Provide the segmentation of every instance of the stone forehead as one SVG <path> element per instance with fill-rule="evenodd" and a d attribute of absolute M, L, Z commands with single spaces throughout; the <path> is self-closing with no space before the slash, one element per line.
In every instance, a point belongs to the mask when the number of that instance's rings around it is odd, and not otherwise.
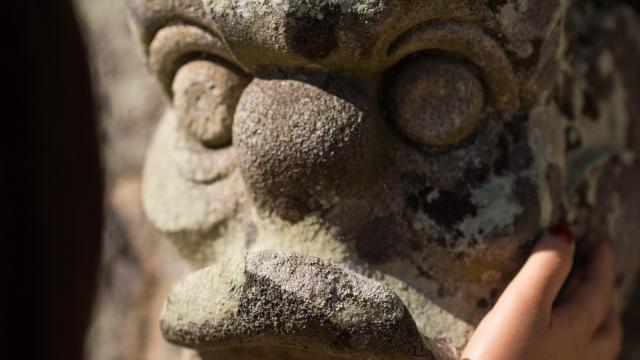
<path fill-rule="evenodd" d="M 437 22 L 473 23 L 493 36 L 498 36 L 505 47 L 524 57 L 532 52 L 532 41 L 543 42 L 561 17 L 563 8 L 561 0 L 440 0 L 420 1 L 396 0 L 202 0 L 206 10 L 238 58 L 250 67 L 264 65 L 303 65 L 312 62 L 321 62 L 325 65 L 359 66 L 384 57 L 394 40 L 420 24 Z"/>
<path fill-rule="evenodd" d="M 279 8 L 289 13 L 293 13 L 299 16 L 308 15 L 322 16 L 323 8 L 327 6 L 336 6 L 343 13 L 353 14 L 367 18 L 373 18 L 383 10 L 388 1 L 384 0 L 362 0 L 358 1 L 344 0 L 238 0 L 232 1 L 218 0 L 203 0 L 205 6 L 213 9 L 232 6 L 239 11 L 241 15 L 249 17 L 266 11 L 270 9 Z"/>
<path fill-rule="evenodd" d="M 549 37 L 554 26 L 558 24 L 570 0 L 428 0 L 421 1 L 399 0 L 362 0 L 358 1 L 338 0 L 128 0 L 133 27 L 142 45 L 146 48 L 160 28 L 180 21 L 199 26 L 221 36 L 242 64 L 251 69 L 272 65 L 280 67 L 307 65 L 311 62 L 333 68 L 358 68 L 381 60 L 396 39 L 422 24 L 432 22 L 470 23 L 500 40 L 501 44 L 518 58 L 527 58 Z"/>

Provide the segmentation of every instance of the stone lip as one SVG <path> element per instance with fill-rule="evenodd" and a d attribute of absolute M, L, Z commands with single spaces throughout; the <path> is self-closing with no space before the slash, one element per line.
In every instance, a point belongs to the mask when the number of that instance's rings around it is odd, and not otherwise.
<path fill-rule="evenodd" d="M 165 304 L 161 322 L 162 333 L 168 341 L 203 352 L 207 352 L 236 347 L 276 346 L 296 348 L 314 353 L 361 359 L 436 359 L 427 340 L 421 335 L 407 309 L 399 297 L 382 284 L 341 267 L 312 256 L 280 251 L 265 251 L 236 257 L 196 272 L 183 279 L 171 292 Z"/>

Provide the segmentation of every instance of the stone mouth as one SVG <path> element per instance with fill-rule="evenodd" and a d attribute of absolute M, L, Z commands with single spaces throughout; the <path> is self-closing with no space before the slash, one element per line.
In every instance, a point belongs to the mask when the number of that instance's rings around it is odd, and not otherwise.
<path fill-rule="evenodd" d="M 170 342 L 205 353 L 233 348 L 266 347 L 283 347 L 342 357 L 370 359 L 436 359 L 428 340 L 421 335 L 413 319 L 401 299 L 384 285 L 346 269 L 315 257 L 292 252 L 264 251 L 232 258 L 189 275 L 174 288 L 166 300 L 161 322 L 163 336 Z"/>

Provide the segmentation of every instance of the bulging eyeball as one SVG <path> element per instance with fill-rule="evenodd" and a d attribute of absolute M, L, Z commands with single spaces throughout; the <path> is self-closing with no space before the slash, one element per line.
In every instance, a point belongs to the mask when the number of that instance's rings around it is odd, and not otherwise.
<path fill-rule="evenodd" d="M 396 68 L 389 85 L 388 102 L 388 111 L 392 121 L 400 133 L 412 141 L 422 146 L 440 147 L 454 144 L 466 138 L 475 128 L 484 108 L 485 96 L 482 82 L 471 67 L 463 61 L 442 56 L 421 54 L 401 62 Z"/>
<path fill-rule="evenodd" d="M 172 24 L 158 30 L 148 46 L 148 66 L 154 72 L 174 106 L 181 123 L 188 134 L 200 144 L 208 148 L 221 148 L 231 144 L 231 125 L 235 108 L 243 90 L 251 79 L 234 61 L 233 57 L 221 39 L 208 30 L 197 25 L 181 24 Z"/>
<path fill-rule="evenodd" d="M 173 102 L 183 125 L 189 134 L 207 147 L 220 147 L 229 145 L 231 141 L 231 130 L 235 108 L 242 93 L 248 82 L 248 78 L 225 66 L 211 61 L 201 60 L 196 60 L 183 65 L 177 72 L 173 81 L 172 90 L 174 95 Z"/>

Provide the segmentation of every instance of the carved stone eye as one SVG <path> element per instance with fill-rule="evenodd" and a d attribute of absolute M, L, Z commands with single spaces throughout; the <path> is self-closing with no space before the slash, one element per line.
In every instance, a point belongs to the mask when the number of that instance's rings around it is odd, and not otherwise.
<path fill-rule="evenodd" d="M 389 114 L 396 128 L 406 137 L 419 145 L 439 147 L 455 144 L 469 135 L 475 128 L 484 108 L 485 96 L 482 82 L 473 70 L 464 62 L 456 59 L 433 55 L 421 55 L 404 60 L 394 69 L 393 78 L 389 84 L 388 103 Z"/>
<path fill-rule="evenodd" d="M 169 25 L 158 31 L 149 46 L 148 63 L 172 100 L 181 123 L 188 134 L 206 147 L 217 148 L 229 145 L 231 141 L 231 126 L 234 111 L 243 89 L 249 83 L 249 78 L 234 62 L 234 58 L 227 50 L 221 39 L 201 27 L 183 24 Z"/>
<path fill-rule="evenodd" d="M 173 100 L 174 106 L 183 125 L 189 133 L 205 146 L 215 148 L 229 145 L 231 141 L 231 132 L 234 112 L 242 91 L 248 83 L 246 76 L 230 69 L 224 65 L 205 60 L 196 60 L 183 65 L 177 72 L 172 83 Z"/>

